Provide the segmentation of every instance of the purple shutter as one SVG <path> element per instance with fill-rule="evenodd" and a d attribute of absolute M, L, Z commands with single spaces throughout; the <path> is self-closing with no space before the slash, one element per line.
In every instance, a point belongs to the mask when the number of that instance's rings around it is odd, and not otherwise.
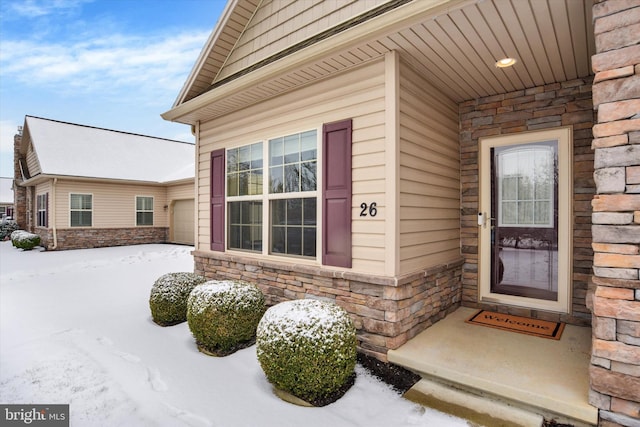
<path fill-rule="evenodd" d="M 211 250 L 224 252 L 225 248 L 224 218 L 225 208 L 225 150 L 222 149 L 211 152 L 211 181 L 210 185 L 211 199 L 210 223 L 211 245 Z"/>
<path fill-rule="evenodd" d="M 44 224 L 43 224 L 45 228 L 48 228 L 49 218 L 49 193 L 45 193 L 44 207 L 45 213 Z"/>
<path fill-rule="evenodd" d="M 322 238 L 323 250 L 323 265 L 352 268 L 351 245 L 351 192 L 352 188 L 351 167 L 352 120 L 348 120 L 340 122 L 323 125 L 323 234 Z"/>

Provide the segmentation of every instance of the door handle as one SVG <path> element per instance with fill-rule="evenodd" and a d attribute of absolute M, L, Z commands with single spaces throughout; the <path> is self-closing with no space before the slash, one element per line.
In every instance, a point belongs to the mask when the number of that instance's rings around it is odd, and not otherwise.
<path fill-rule="evenodd" d="M 478 212 L 478 219 L 477 223 L 479 227 L 480 225 L 481 227 L 486 228 L 486 222 L 487 214 L 484 212 Z"/>

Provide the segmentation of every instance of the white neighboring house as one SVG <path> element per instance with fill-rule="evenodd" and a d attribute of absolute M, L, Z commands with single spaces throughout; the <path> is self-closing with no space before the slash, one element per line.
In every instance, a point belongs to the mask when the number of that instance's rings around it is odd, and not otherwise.
<path fill-rule="evenodd" d="M 16 218 L 20 227 L 40 235 L 46 249 L 69 249 L 167 242 L 189 244 L 194 243 L 194 145 L 189 143 L 69 123 L 26 115 L 22 135 L 15 136 L 16 188 L 17 193 Z"/>
<path fill-rule="evenodd" d="M 12 178 L 4 177 L 0 177 L 0 218 L 10 217 L 13 215 L 14 205 L 13 180 Z"/>

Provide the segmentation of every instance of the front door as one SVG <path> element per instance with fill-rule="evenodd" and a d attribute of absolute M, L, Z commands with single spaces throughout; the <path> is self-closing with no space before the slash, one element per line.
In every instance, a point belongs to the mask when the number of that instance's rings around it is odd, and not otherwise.
<path fill-rule="evenodd" d="M 480 210 L 478 214 L 478 223 L 480 231 L 480 297 L 482 302 L 497 303 L 563 312 L 569 312 L 571 231 L 570 150 L 571 128 L 561 128 L 548 131 L 531 132 L 481 139 L 480 144 Z"/>

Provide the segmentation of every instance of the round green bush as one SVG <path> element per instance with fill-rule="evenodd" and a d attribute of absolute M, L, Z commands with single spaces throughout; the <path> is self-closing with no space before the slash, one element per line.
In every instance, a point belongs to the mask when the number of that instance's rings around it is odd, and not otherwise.
<path fill-rule="evenodd" d="M 41 239 L 39 235 L 35 234 L 22 230 L 16 230 L 11 233 L 11 237 L 12 245 L 17 248 L 20 248 L 26 251 L 30 250 L 37 246 L 41 244 Z"/>
<path fill-rule="evenodd" d="M 0 241 L 4 241 L 5 240 L 10 239 L 11 234 L 15 231 L 17 231 L 19 227 L 15 221 L 5 221 L 3 220 L 0 224 Z"/>
<path fill-rule="evenodd" d="M 210 281 L 195 288 L 189 296 L 187 306 L 187 321 L 200 351 L 210 355 L 221 356 L 227 355 L 253 344 L 255 340 L 256 328 L 265 311 L 265 298 L 258 286 L 242 281 Z"/>
<path fill-rule="evenodd" d="M 316 406 L 322 406 L 328 397 L 340 392 L 353 379 L 357 355 L 356 330 L 350 317 L 346 311 L 333 303 L 315 300 L 295 300 L 281 303 L 269 308 L 258 325 L 256 342 L 258 360 L 269 382 L 277 388 Z"/>
<path fill-rule="evenodd" d="M 181 323 L 187 320 L 187 300 L 191 292 L 196 286 L 206 282 L 207 278 L 188 272 L 167 273 L 157 279 L 152 287 L 150 295 L 149 304 L 154 322 L 162 326 L 169 326 Z"/>

